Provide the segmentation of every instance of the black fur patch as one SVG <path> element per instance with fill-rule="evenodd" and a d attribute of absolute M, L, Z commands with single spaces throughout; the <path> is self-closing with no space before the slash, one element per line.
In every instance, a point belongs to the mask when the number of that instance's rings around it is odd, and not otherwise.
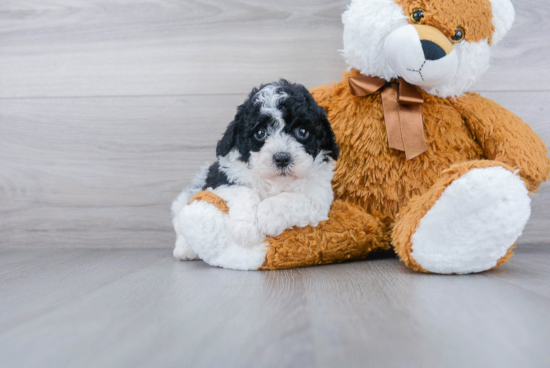
<path fill-rule="evenodd" d="M 226 174 L 220 170 L 220 167 L 218 161 L 209 167 L 207 176 L 205 184 L 202 190 L 205 190 L 209 188 L 215 189 L 223 185 L 227 185 L 231 184 Z"/>
<path fill-rule="evenodd" d="M 339 153 L 337 143 L 324 109 L 319 106 L 309 92 L 303 85 L 290 83 L 282 79 L 272 84 L 279 86 L 279 93 L 285 93 L 287 97 L 279 101 L 278 108 L 282 113 L 283 120 L 285 121 L 284 132 L 292 136 L 297 128 L 303 127 L 310 133 L 307 139 L 301 140 L 294 136 L 304 147 L 307 152 L 315 158 L 322 150 L 327 151 L 329 156 L 336 160 Z M 217 157 L 226 156 L 235 146 L 239 151 L 241 161 L 246 162 L 250 159 L 250 152 L 259 152 L 264 143 L 254 138 L 254 134 L 261 128 L 265 129 L 277 123 L 272 117 L 261 113 L 261 104 L 257 102 L 257 93 L 269 85 L 263 85 L 258 88 L 254 88 L 245 102 L 238 107 L 236 116 L 229 125 L 224 135 L 217 145 Z"/>
<path fill-rule="evenodd" d="M 330 124 L 326 116 L 325 110 L 318 105 L 311 94 L 304 86 L 296 84 L 291 84 L 285 81 L 281 81 L 283 88 L 281 90 L 288 94 L 288 98 L 285 99 L 280 103 L 279 108 L 283 113 L 283 118 L 285 122 L 284 132 L 291 135 L 299 128 L 303 127 L 310 133 L 308 138 L 304 140 L 295 137 L 304 147 L 307 152 L 315 158 L 321 150 L 328 151 L 328 155 L 337 161 L 339 150 Z"/>

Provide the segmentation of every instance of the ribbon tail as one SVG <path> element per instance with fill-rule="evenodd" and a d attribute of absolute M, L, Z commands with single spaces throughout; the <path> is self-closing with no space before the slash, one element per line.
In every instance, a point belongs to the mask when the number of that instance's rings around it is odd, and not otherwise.
<path fill-rule="evenodd" d="M 393 84 L 385 88 L 381 94 L 387 134 L 389 147 L 401 151 L 405 151 L 405 147 L 403 137 L 400 120 L 400 107 L 398 101 L 397 85 Z"/>
<path fill-rule="evenodd" d="M 425 139 L 421 109 L 421 105 L 405 105 L 401 104 L 399 106 L 400 126 L 407 160 L 410 160 L 427 151 L 427 147 Z"/>

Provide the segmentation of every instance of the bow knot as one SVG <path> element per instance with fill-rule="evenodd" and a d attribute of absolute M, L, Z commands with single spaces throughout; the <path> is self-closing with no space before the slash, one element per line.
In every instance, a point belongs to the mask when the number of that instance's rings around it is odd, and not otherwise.
<path fill-rule="evenodd" d="M 424 132 L 422 114 L 420 106 L 424 101 L 422 96 L 415 87 L 401 78 L 387 82 L 382 78 L 366 76 L 350 77 L 349 80 L 350 89 L 352 94 L 359 97 L 365 97 L 380 90 L 381 94 L 389 146 L 390 148 L 405 152 L 407 160 L 413 159 L 426 151 L 427 149 Z"/>

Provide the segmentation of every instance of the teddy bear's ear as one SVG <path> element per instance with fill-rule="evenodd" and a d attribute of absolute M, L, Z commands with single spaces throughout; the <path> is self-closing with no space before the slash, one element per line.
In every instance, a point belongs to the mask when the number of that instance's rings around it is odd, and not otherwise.
<path fill-rule="evenodd" d="M 510 0 L 490 0 L 492 6 L 494 31 L 492 41 L 492 45 L 495 45 L 501 41 L 509 30 L 511 29 L 515 19 L 515 11 L 513 6 Z"/>

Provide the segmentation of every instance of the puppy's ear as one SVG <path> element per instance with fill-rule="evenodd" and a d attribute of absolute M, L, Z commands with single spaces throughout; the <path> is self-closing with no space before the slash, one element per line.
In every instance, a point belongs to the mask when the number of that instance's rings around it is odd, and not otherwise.
<path fill-rule="evenodd" d="M 221 140 L 217 143 L 216 152 L 217 157 L 222 157 L 227 155 L 236 144 L 236 121 L 232 121 L 228 126 Z"/>
<path fill-rule="evenodd" d="M 237 108 L 237 112 L 233 121 L 228 126 L 221 140 L 217 143 L 216 153 L 217 157 L 221 157 L 226 156 L 237 143 L 238 129 L 239 126 L 243 126 L 247 109 L 252 103 L 253 98 L 259 90 L 255 87 L 249 95 L 246 101 Z"/>
<path fill-rule="evenodd" d="M 330 123 L 323 108 L 319 107 L 319 117 L 322 126 L 325 133 L 325 137 L 320 149 L 331 152 L 328 155 L 336 161 L 339 155 L 339 148 L 333 131 Z"/>

